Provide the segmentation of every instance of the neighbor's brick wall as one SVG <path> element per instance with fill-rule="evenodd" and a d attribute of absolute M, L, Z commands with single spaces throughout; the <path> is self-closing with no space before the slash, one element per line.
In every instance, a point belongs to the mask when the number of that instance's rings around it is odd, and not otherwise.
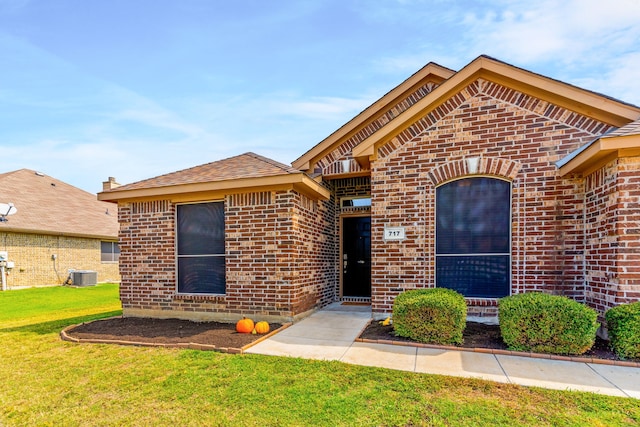
<path fill-rule="evenodd" d="M 293 191 L 271 191 L 229 195 L 225 197 L 226 269 L 226 295 L 178 295 L 176 289 L 175 254 L 175 205 L 168 200 L 120 204 L 119 215 L 121 226 L 121 268 L 122 274 L 121 297 L 125 314 L 233 321 L 245 315 L 261 319 L 285 320 L 333 300 L 332 286 L 336 282 L 329 259 L 334 244 L 332 203 L 313 201 Z"/>
<path fill-rule="evenodd" d="M 581 298 L 584 293 L 583 252 L 583 186 L 579 180 L 563 179 L 559 176 L 555 162 L 609 129 L 606 125 L 549 103 L 484 80 L 477 80 L 378 150 L 378 159 L 372 163 L 372 308 L 374 312 L 389 312 L 396 295 L 404 289 L 416 287 L 431 287 L 434 283 L 435 187 L 445 181 L 470 175 L 465 158 L 481 157 L 478 174 L 501 177 L 512 180 L 512 293 L 537 290 Z M 384 225 L 405 227 L 407 239 L 400 243 L 386 243 L 382 240 Z M 474 305 L 493 307 L 490 303 L 480 300 Z"/>
<path fill-rule="evenodd" d="M 615 305 L 640 300 L 640 157 L 614 159 L 585 178 L 586 225 L 585 229 L 586 251 L 586 276 L 587 284 L 586 299 L 588 304 L 596 308 L 601 314 Z"/>
<path fill-rule="evenodd" d="M 91 270 L 97 272 L 98 282 L 119 281 L 120 277 L 117 263 L 101 263 L 101 240 L 75 237 L 56 236 L 37 234 L 2 232 L 0 236 L 0 250 L 8 252 L 9 261 L 15 262 L 15 268 L 10 271 L 7 280 L 7 287 L 60 285 L 67 279 L 69 270 Z M 57 254 L 57 260 L 52 260 L 52 254 Z"/>

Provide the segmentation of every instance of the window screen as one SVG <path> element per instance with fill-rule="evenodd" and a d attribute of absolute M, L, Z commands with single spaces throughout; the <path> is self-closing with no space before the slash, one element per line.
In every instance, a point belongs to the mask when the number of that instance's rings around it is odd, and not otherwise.
<path fill-rule="evenodd" d="M 209 203 L 178 205 L 177 210 L 177 240 L 178 262 L 178 293 L 201 293 L 224 294 L 226 290 L 225 261 L 225 239 L 224 202 L 211 202 Z"/>
<path fill-rule="evenodd" d="M 510 278 L 510 183 L 502 180 L 482 177 L 483 178 L 467 178 L 451 182 L 436 188 L 436 286 L 453 289 L 469 297 L 502 297 L 509 294 Z"/>

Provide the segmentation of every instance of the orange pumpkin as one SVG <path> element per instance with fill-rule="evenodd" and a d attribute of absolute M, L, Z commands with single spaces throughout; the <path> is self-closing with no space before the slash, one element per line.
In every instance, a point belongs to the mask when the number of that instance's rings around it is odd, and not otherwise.
<path fill-rule="evenodd" d="M 244 318 L 240 320 L 236 323 L 236 331 L 239 333 L 250 333 L 253 331 L 254 327 L 254 322 L 250 319 L 242 317 Z"/>
<path fill-rule="evenodd" d="M 268 323 L 265 321 L 261 321 L 255 324 L 255 329 L 258 334 L 264 334 L 268 333 L 270 328 Z"/>

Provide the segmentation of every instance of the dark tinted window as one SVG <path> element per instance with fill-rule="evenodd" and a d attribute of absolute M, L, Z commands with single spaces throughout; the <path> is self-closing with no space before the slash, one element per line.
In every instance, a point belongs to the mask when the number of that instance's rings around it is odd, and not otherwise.
<path fill-rule="evenodd" d="M 436 189 L 436 286 L 451 288 L 469 297 L 501 297 L 509 294 L 510 259 L 510 183 L 501 179 L 484 178 L 467 178 L 450 182 L 441 186 Z"/>
<path fill-rule="evenodd" d="M 225 264 L 225 237 L 224 202 L 212 202 L 208 203 L 181 205 L 177 206 L 177 239 L 178 261 L 178 293 L 201 293 L 222 294 L 226 293 Z"/>
<path fill-rule="evenodd" d="M 224 254 L 224 202 L 182 205 L 178 206 L 177 216 L 178 228 L 178 255 L 220 254 Z"/>

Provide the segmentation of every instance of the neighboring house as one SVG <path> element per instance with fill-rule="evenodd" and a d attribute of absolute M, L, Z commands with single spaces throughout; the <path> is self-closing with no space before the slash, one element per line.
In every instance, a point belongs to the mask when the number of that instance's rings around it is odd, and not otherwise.
<path fill-rule="evenodd" d="M 33 170 L 23 169 L 16 171 L 0 174 L 0 203 L 14 203 L 17 210 L 15 214 L 7 217 L 7 222 L 0 222 L 0 250 L 7 253 L 8 258 L 15 266 L 9 270 L 6 283 L 8 288 L 62 284 L 67 280 L 70 270 L 96 271 L 98 281 L 119 281 L 118 260 L 119 255 L 118 238 L 117 205 L 98 201 L 94 195 Z"/>
<path fill-rule="evenodd" d="M 276 320 L 289 320 L 337 300 L 371 303 L 375 318 L 390 314 L 394 298 L 403 290 L 438 286 L 455 289 L 465 295 L 471 317 L 495 317 L 499 297 L 534 290 L 569 296 L 603 312 L 611 306 L 640 299 L 640 202 L 640 108 L 482 56 L 458 72 L 430 63 L 288 166 L 250 153 L 100 192 L 99 200 L 118 202 L 121 250 L 121 297 L 125 315 L 230 320 L 244 315 Z"/>

